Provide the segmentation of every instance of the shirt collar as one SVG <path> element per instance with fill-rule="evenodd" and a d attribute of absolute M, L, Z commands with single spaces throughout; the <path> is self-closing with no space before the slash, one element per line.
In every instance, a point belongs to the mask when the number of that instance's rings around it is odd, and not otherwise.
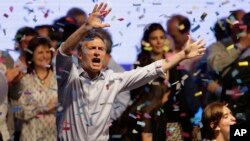
<path fill-rule="evenodd" d="M 81 67 L 79 67 L 78 70 L 78 75 L 81 77 L 87 78 L 90 79 L 90 78 L 87 72 Z M 93 79 L 93 80 L 98 79 L 99 79 L 99 78 L 104 80 L 106 75 L 105 70 L 101 70 L 101 71 L 98 76 Z"/>

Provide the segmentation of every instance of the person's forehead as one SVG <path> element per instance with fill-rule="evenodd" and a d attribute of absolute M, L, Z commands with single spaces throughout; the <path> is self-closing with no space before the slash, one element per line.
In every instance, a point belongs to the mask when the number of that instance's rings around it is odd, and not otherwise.
<path fill-rule="evenodd" d="M 93 38 L 92 40 L 88 41 L 84 41 L 84 45 L 88 47 L 88 46 L 92 46 L 105 47 L 106 46 L 104 41 L 101 39 L 97 37 Z"/>

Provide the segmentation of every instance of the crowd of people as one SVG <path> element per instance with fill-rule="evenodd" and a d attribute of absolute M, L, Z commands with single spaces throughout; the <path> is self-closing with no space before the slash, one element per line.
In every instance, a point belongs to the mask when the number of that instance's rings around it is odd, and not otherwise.
<path fill-rule="evenodd" d="M 250 68 L 249 64 L 250 58 L 250 13 L 239 9 L 231 12 L 229 16 L 218 20 L 213 27 L 214 34 L 217 41 L 206 48 L 202 39 L 196 40 L 191 37 L 190 32 L 191 24 L 188 18 L 179 14 L 172 15 L 166 22 L 166 29 L 159 23 L 150 23 L 145 26 L 141 41 L 141 48 L 132 70 L 126 71 L 113 59 L 111 54 L 113 45 L 112 36 L 105 27 L 113 26 L 107 23 L 103 23 L 102 19 L 109 15 L 111 11 L 105 3 L 95 4 L 92 12 L 88 15 L 80 8 L 71 8 L 66 15 L 54 21 L 53 25 L 39 25 L 35 27 L 22 27 L 15 33 L 15 50 L 19 51 L 19 58 L 14 61 L 7 51 L 0 51 L 0 96 L 0 140 L 29 141 L 117 141 L 197 141 L 206 140 L 229 141 L 230 126 L 239 123 L 250 124 Z"/>

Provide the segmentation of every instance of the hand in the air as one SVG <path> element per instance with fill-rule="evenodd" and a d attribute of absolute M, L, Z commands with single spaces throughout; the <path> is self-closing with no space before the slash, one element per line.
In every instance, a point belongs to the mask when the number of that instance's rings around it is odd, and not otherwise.
<path fill-rule="evenodd" d="M 109 14 L 111 10 L 110 7 L 108 10 L 107 8 L 107 4 L 101 3 L 102 4 L 97 5 L 99 4 L 96 4 L 92 12 L 89 16 L 87 20 L 87 24 L 93 27 L 94 28 L 99 28 L 108 27 L 111 25 L 107 23 L 102 23 L 101 18 L 103 18 Z"/>
<path fill-rule="evenodd" d="M 184 49 L 185 57 L 186 59 L 196 57 L 196 56 L 200 56 L 204 54 L 206 49 L 207 48 L 204 48 L 205 43 L 204 43 L 202 39 L 200 39 L 192 43 L 191 44 L 191 40 L 190 36 L 187 37 L 189 38 Z"/>

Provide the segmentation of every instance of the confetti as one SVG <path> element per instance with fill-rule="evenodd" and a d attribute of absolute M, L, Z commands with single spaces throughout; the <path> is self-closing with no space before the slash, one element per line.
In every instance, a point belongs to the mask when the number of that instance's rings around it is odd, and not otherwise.
<path fill-rule="evenodd" d="M 245 86 L 239 91 L 242 93 L 246 93 L 248 91 L 248 87 L 246 86 Z"/>
<path fill-rule="evenodd" d="M 4 36 L 6 36 L 6 29 L 3 29 Z"/>
<path fill-rule="evenodd" d="M 129 117 L 131 117 L 135 119 L 138 118 L 136 116 L 130 113 L 129 112 Z"/>
<path fill-rule="evenodd" d="M 99 111 L 91 113 L 91 115 L 94 115 L 100 112 L 101 111 Z"/>
<path fill-rule="evenodd" d="M 57 109 L 58 113 L 59 112 L 63 111 L 63 106 L 58 106 Z"/>
<path fill-rule="evenodd" d="M 44 14 L 44 18 L 47 18 L 49 15 L 49 10 L 47 10 Z"/>
<path fill-rule="evenodd" d="M 143 127 L 145 127 L 146 123 L 145 125 L 145 122 L 141 121 L 137 121 L 137 125 L 139 125 Z"/>
<path fill-rule="evenodd" d="M 158 109 L 157 114 L 158 117 L 159 115 L 160 117 L 161 113 Z"/>
<path fill-rule="evenodd" d="M 236 79 L 236 82 L 239 84 L 243 83 L 242 82 L 242 80 L 240 79 Z"/>
<path fill-rule="evenodd" d="M 121 43 L 117 43 L 117 44 L 112 45 L 112 49 L 114 47 L 121 46 Z"/>
<path fill-rule="evenodd" d="M 31 54 L 33 54 L 33 53 L 30 49 L 26 48 L 23 50 Z"/>
<path fill-rule="evenodd" d="M 6 18 L 10 17 L 9 16 L 9 15 L 5 13 L 2 15 Z"/>
<path fill-rule="evenodd" d="M 142 15 L 138 17 L 140 20 L 145 17 L 143 16 L 145 15 Z"/>
<path fill-rule="evenodd" d="M 117 16 L 113 16 L 111 19 L 112 22 L 116 17 Z"/>
<path fill-rule="evenodd" d="M 201 69 L 197 70 L 194 74 L 193 72 L 193 76 L 197 76 L 201 71 Z"/>
<path fill-rule="evenodd" d="M 89 126 L 93 126 L 92 118 L 91 117 L 86 125 Z"/>
<path fill-rule="evenodd" d="M 123 35 L 123 34 L 120 30 L 119 33 L 122 37 Z"/>
<path fill-rule="evenodd" d="M 151 3 L 154 5 L 162 5 L 162 3 Z"/>
<path fill-rule="evenodd" d="M 24 91 L 24 93 L 22 94 L 27 95 L 31 95 L 32 93 L 28 91 Z"/>
<path fill-rule="evenodd" d="M 123 18 L 119 18 L 116 20 L 122 21 L 125 19 Z"/>
<path fill-rule="evenodd" d="M 206 2 L 207 5 L 214 5 L 214 2 Z"/>
<path fill-rule="evenodd" d="M 144 117 L 148 119 L 152 118 L 151 117 L 148 113 L 144 113 Z"/>
<path fill-rule="evenodd" d="M 234 77 L 239 74 L 239 71 L 236 69 L 235 68 L 232 72 L 232 77 Z"/>
<path fill-rule="evenodd" d="M 248 66 L 249 62 L 248 64 L 248 61 L 241 61 L 243 62 L 239 62 L 238 65 L 241 66 Z"/>
<path fill-rule="evenodd" d="M 70 130 L 70 127 L 63 127 L 62 131 L 63 130 L 66 131 Z"/>
<path fill-rule="evenodd" d="M 203 22 L 205 18 L 206 18 L 207 14 L 206 12 L 205 12 L 200 16 L 202 17 L 200 17 Z"/>
<path fill-rule="evenodd" d="M 230 45 L 227 47 L 227 50 L 230 50 L 234 48 L 234 44 Z"/>
<path fill-rule="evenodd" d="M 130 22 L 125 26 L 128 27 L 131 25 L 131 22 Z"/>
<path fill-rule="evenodd" d="M 182 78 L 180 79 L 185 80 L 189 77 L 188 76 L 186 73 L 183 77 L 182 75 Z"/>
<path fill-rule="evenodd" d="M 200 27 L 199 23 L 197 26 L 195 26 L 192 30 L 191 28 L 191 32 L 193 32 L 197 31 Z"/>
<path fill-rule="evenodd" d="M 200 92 L 196 92 L 195 95 L 196 97 L 202 95 L 202 91 L 198 91 Z"/>
<path fill-rule="evenodd" d="M 9 9 L 10 12 L 13 12 L 13 8 L 14 10 L 13 6 L 10 6 Z"/>
<path fill-rule="evenodd" d="M 137 134 L 139 132 L 137 130 L 133 129 L 132 132 L 133 134 Z"/>
<path fill-rule="evenodd" d="M 152 51 L 153 48 L 149 46 L 145 46 L 143 49 L 146 51 Z"/>
<path fill-rule="evenodd" d="M 123 136 L 119 134 L 116 135 L 112 135 L 111 138 L 121 138 Z"/>
<path fill-rule="evenodd" d="M 133 6 L 141 6 L 141 4 L 133 4 Z"/>
<path fill-rule="evenodd" d="M 245 114 L 243 113 L 236 113 L 235 117 L 237 120 L 241 120 L 246 121 L 246 119 L 247 119 Z"/>

